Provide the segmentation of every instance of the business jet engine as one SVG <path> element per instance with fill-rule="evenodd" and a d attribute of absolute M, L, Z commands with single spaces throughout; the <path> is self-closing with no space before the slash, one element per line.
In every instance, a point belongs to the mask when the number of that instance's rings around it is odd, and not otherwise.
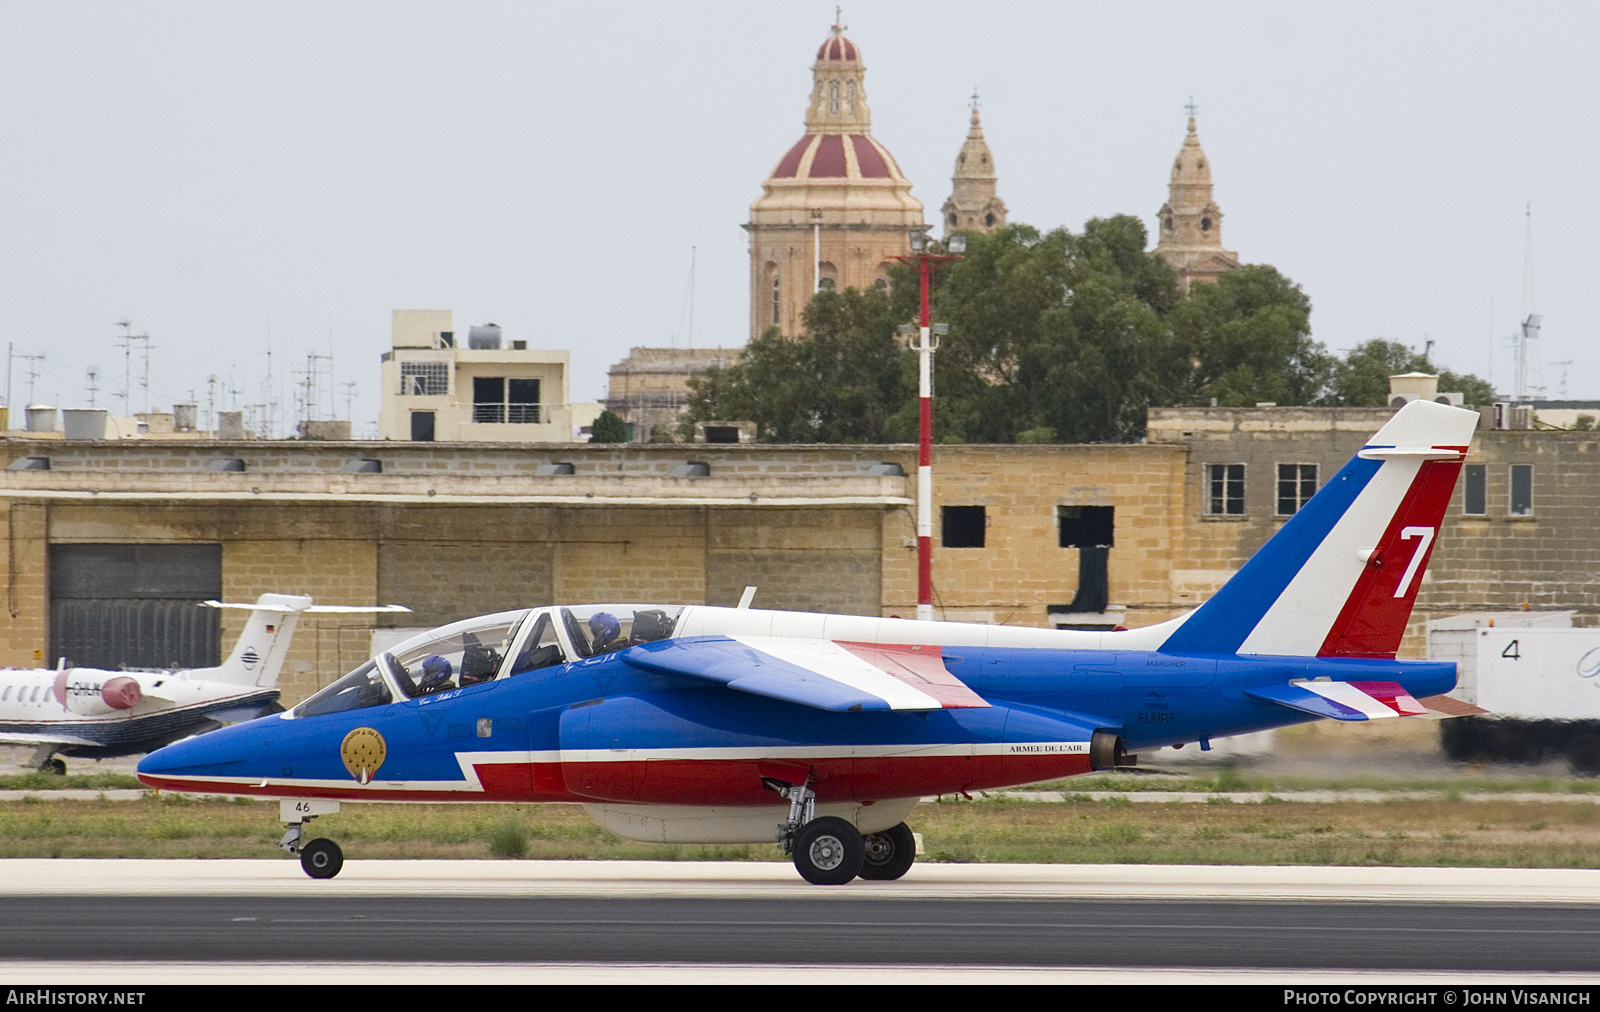
<path fill-rule="evenodd" d="M 138 680 L 128 675 L 105 677 L 106 673 L 65 669 L 58 674 L 53 687 L 55 697 L 68 711 L 85 716 L 99 716 L 133 708 L 141 702 L 143 694 Z"/>

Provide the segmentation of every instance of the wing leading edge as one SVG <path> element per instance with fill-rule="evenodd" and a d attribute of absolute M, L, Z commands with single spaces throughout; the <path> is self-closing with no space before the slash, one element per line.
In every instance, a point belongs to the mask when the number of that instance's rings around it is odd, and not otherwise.
<path fill-rule="evenodd" d="M 840 711 L 933 710 L 947 708 L 988 707 L 989 703 L 945 669 L 939 646 L 856 643 L 819 639 L 748 636 L 708 636 L 662 641 L 635 646 L 620 654 L 625 662 L 637 668 L 712 681 L 736 690 L 825 710 Z"/>

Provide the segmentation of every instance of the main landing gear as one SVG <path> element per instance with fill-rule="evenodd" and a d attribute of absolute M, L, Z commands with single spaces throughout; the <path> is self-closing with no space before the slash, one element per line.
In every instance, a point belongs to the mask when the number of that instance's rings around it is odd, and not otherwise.
<path fill-rule="evenodd" d="M 320 837 L 302 844 L 303 827 L 320 815 L 338 813 L 341 803 L 334 801 L 298 801 L 282 800 L 280 804 L 280 820 L 289 825 L 278 845 L 287 852 L 299 856 L 302 868 L 308 876 L 318 879 L 329 879 L 337 875 L 342 868 L 343 856 L 341 848 L 334 841 Z"/>
<path fill-rule="evenodd" d="M 28 765 L 36 770 L 53 775 L 65 775 L 67 770 L 64 760 L 54 755 L 58 746 L 53 744 L 39 745 Z"/>
<path fill-rule="evenodd" d="M 769 779 L 764 784 L 790 801 L 789 818 L 777 828 L 777 840 L 792 857 L 797 871 L 808 882 L 819 885 L 841 885 L 858 878 L 882 881 L 898 879 L 908 871 L 915 859 L 915 836 L 903 822 L 879 833 L 862 834 L 847 820 L 831 816 L 815 817 L 815 796 L 809 776 L 804 785 L 798 786 Z"/>

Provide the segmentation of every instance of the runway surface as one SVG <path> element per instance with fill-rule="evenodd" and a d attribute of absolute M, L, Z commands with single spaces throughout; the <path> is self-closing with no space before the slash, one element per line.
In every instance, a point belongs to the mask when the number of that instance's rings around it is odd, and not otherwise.
<path fill-rule="evenodd" d="M 686 862 L 358 861 L 331 882 L 306 879 L 294 861 L 0 861 L 0 980 L 78 982 L 278 978 L 287 965 L 329 981 L 542 980 L 778 980 L 837 967 L 852 980 L 1051 980 L 1308 982 L 1361 980 L 1600 983 L 1600 872 L 1509 869 L 1275 868 L 1131 866 L 919 865 L 902 881 L 823 888 L 805 885 L 783 864 Z"/>

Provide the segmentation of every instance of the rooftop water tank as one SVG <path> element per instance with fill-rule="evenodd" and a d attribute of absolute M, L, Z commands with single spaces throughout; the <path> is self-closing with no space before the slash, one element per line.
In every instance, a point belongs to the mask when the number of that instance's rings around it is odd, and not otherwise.
<path fill-rule="evenodd" d="M 54 432 L 57 427 L 57 410 L 54 406 L 36 405 L 29 405 L 26 409 L 26 430 L 32 432 Z"/>
<path fill-rule="evenodd" d="M 108 411 L 104 409 L 64 409 L 62 413 L 64 434 L 67 439 L 101 440 L 106 438 Z"/>
<path fill-rule="evenodd" d="M 468 349 L 473 350 L 499 350 L 502 346 L 502 330 L 497 324 L 492 323 L 471 326 L 468 337 Z"/>

